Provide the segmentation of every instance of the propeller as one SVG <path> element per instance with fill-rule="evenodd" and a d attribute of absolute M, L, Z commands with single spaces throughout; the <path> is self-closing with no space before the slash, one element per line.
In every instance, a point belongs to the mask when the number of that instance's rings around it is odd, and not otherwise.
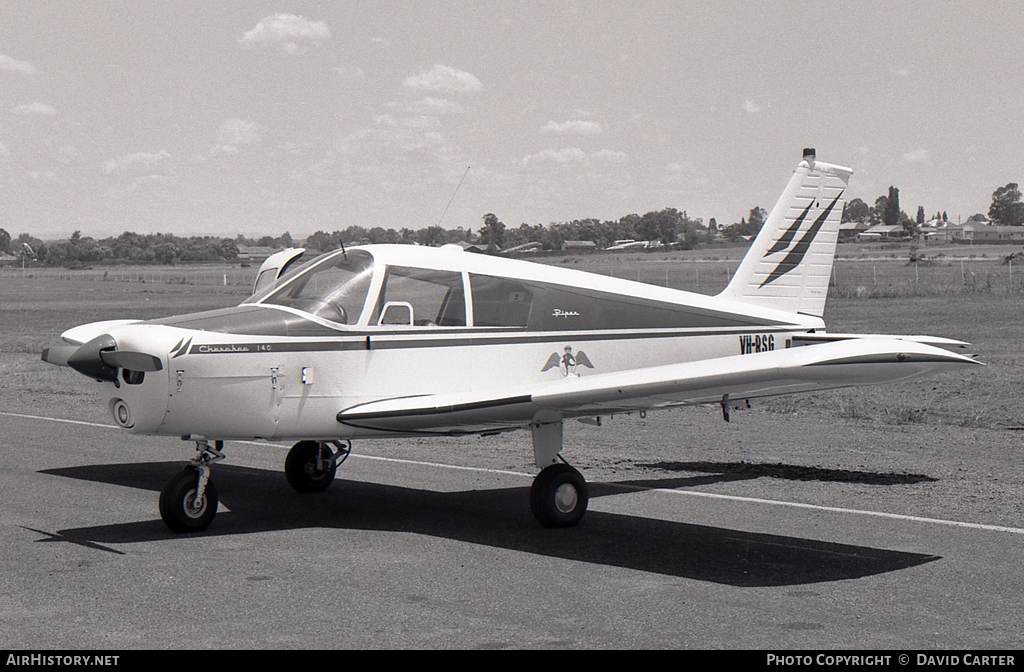
<path fill-rule="evenodd" d="M 54 346 L 44 349 L 41 354 L 42 361 L 59 366 L 68 366 L 68 360 L 73 353 L 80 347 L 80 343 L 73 345 L 62 345 Z"/>
<path fill-rule="evenodd" d="M 81 345 L 61 345 L 42 350 L 41 359 L 49 363 L 61 366 L 68 366 L 91 378 L 113 382 L 117 380 L 118 369 L 146 372 L 163 370 L 162 363 L 158 357 L 144 353 L 117 350 L 116 341 L 108 334 L 102 334 Z"/>
<path fill-rule="evenodd" d="M 161 361 L 158 357 L 144 353 L 113 350 L 115 351 L 100 351 L 100 359 L 106 364 L 113 367 L 145 372 L 159 371 L 163 369 Z"/>

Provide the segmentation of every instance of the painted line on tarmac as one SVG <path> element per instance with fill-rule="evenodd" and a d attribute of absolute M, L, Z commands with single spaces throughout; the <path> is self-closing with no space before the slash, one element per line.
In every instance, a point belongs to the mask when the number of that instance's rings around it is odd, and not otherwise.
<path fill-rule="evenodd" d="M 442 468 L 455 470 L 506 475 L 528 477 L 533 476 L 527 473 L 508 470 L 493 469 L 422 461 L 367 455 L 352 453 L 351 458 L 397 463 L 408 465 Z M 231 443 L 240 443 L 263 447 L 281 447 L 277 444 L 258 441 L 235 441 Z"/>
<path fill-rule="evenodd" d="M 364 455 L 353 453 L 351 457 L 361 459 L 374 460 L 422 466 L 447 468 L 449 469 L 476 472 L 528 477 L 533 475 L 527 473 L 508 470 L 500 470 L 448 464 Z M 46 421 L 65 424 L 69 424 L 115 430 L 120 428 L 116 425 L 34 415 L 0 411 L 0 416 L 4 416 L 25 419 Z M 281 448 L 281 445 L 273 442 L 239 440 L 230 442 L 257 446 Z"/>
<path fill-rule="evenodd" d="M 882 512 L 782 501 L 695 491 L 667 489 L 655 489 L 660 492 L 683 495 L 728 500 L 733 501 L 781 506 L 839 513 L 853 514 L 957 527 L 1016 534 L 1024 534 L 1024 529 L 1011 527 L 956 521 Z"/>
<path fill-rule="evenodd" d="M 119 429 L 116 425 L 105 424 L 83 421 L 57 418 L 15 413 L 0 411 L 0 416 L 5 416 L 25 419 L 42 420 L 59 423 L 70 424 L 94 427 L 110 429 Z"/>
<path fill-rule="evenodd" d="M 624 483 L 618 483 L 620 487 L 632 489 L 638 492 L 649 491 L 721 500 L 796 508 L 836 513 L 852 514 L 971 529 L 1024 535 L 1024 529 L 1019 528 L 931 518 L 901 514 L 774 500 L 696 491 L 659 488 L 634 487 Z M 465 471 L 529 477 L 533 474 L 508 470 L 500 470 L 376 456 L 353 454 L 354 458 L 396 463 L 407 465 L 423 466 Z M 47 421 L 110 429 L 119 429 L 116 425 L 14 413 L 0 411 L 0 416 Z M 234 442 L 265 447 L 280 447 L 276 443 L 254 441 L 234 441 Z"/>
<path fill-rule="evenodd" d="M 352 457 L 370 460 L 375 460 L 389 462 L 394 462 L 411 465 L 434 467 L 439 467 L 448 469 L 516 476 L 530 477 L 534 475 L 528 473 L 505 470 L 471 467 L 467 466 L 428 462 L 366 455 L 354 454 Z"/>

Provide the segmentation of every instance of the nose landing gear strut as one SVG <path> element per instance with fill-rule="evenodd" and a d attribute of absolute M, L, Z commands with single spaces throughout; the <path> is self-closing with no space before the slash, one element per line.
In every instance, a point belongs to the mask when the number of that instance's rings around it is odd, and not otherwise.
<path fill-rule="evenodd" d="M 224 459 L 223 448 L 223 441 L 215 441 L 213 447 L 205 439 L 196 441 L 196 455 L 185 467 L 185 469 L 170 480 L 161 492 L 159 500 L 160 517 L 173 532 L 191 532 L 205 530 L 214 519 L 219 504 L 216 489 L 210 478 L 211 465 Z"/>

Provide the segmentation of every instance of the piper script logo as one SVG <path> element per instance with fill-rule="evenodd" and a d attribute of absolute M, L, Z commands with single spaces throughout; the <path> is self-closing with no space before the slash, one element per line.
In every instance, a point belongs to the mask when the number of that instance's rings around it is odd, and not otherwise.
<path fill-rule="evenodd" d="M 764 254 L 764 258 L 788 249 L 786 256 L 779 262 L 760 286 L 768 285 L 800 265 L 815 238 L 844 193 L 841 191 L 822 213 L 815 220 L 795 244 L 792 244 L 804 221 L 817 201 L 812 201 L 768 251 Z"/>
<path fill-rule="evenodd" d="M 547 371 L 554 368 L 558 368 L 564 377 L 573 376 L 579 377 L 578 367 L 583 366 L 591 369 L 595 368 L 587 356 L 583 351 L 578 351 L 574 354 L 571 346 L 565 346 L 562 354 L 555 352 L 551 354 L 541 370 L 543 372 Z"/>

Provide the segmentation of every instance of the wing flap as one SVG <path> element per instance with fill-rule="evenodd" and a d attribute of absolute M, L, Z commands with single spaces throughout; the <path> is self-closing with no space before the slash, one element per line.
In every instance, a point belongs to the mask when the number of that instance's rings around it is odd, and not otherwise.
<path fill-rule="evenodd" d="M 890 339 L 859 339 L 838 341 L 781 350 L 594 375 L 489 391 L 395 398 L 356 405 L 338 413 L 338 422 L 354 426 L 385 431 L 414 431 L 449 427 L 475 431 L 494 426 L 528 425 L 539 412 L 555 412 L 565 417 L 717 402 L 726 395 L 735 400 L 843 387 L 887 383 L 920 377 L 978 363 L 971 358 L 923 343 Z"/>
<path fill-rule="evenodd" d="M 857 334 L 822 332 L 796 335 L 792 339 L 795 345 L 803 345 L 853 339 L 884 339 L 916 342 L 942 348 L 953 351 L 966 348 L 970 344 L 966 342 L 942 337 L 919 335 L 892 335 L 870 334 Z"/>

